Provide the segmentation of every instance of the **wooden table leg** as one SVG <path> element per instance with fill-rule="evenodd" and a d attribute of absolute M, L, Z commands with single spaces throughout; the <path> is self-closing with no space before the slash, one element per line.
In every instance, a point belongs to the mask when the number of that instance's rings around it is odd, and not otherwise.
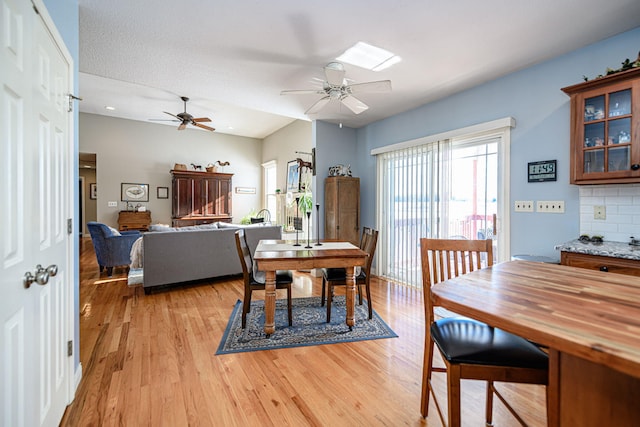
<path fill-rule="evenodd" d="M 347 267 L 346 270 L 346 279 L 347 277 L 346 286 L 346 323 L 350 329 L 355 325 L 355 314 L 354 316 L 355 308 L 356 282 L 355 273 L 355 267 Z"/>
<path fill-rule="evenodd" d="M 265 290 L 265 317 L 264 330 L 267 336 L 269 336 L 275 332 L 275 312 L 276 290 L 276 271 L 266 271 Z"/>

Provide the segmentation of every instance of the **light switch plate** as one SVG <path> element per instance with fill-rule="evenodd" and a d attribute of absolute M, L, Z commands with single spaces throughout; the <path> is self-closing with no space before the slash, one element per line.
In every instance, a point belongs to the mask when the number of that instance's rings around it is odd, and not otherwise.
<path fill-rule="evenodd" d="M 108 207 L 117 207 L 118 205 L 117 201 L 108 201 Z"/>
<path fill-rule="evenodd" d="M 537 201 L 536 204 L 537 208 L 537 212 L 544 213 L 564 213 L 564 201 L 559 201 Z"/>
<path fill-rule="evenodd" d="M 515 212 L 533 212 L 534 210 L 534 205 L 533 201 L 515 201 L 514 204 L 514 208 Z"/>

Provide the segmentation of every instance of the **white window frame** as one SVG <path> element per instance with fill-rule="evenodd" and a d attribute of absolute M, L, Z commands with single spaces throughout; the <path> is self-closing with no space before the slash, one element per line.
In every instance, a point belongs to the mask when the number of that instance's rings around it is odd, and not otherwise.
<path fill-rule="evenodd" d="M 272 160 L 262 164 L 263 170 L 263 186 L 262 190 L 263 198 L 263 208 L 268 209 L 271 216 L 271 220 L 273 223 L 276 219 L 277 207 L 276 188 L 277 189 L 277 160 Z M 270 203 L 271 199 L 273 201 L 271 207 Z M 270 175 L 272 179 L 268 179 Z"/>

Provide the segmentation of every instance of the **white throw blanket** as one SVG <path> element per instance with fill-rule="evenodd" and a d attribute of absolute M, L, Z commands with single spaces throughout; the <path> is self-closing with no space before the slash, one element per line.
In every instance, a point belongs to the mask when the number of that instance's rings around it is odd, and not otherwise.
<path fill-rule="evenodd" d="M 143 268 L 143 237 L 140 237 L 133 243 L 130 254 L 131 261 L 130 268 L 133 269 L 138 269 Z"/>

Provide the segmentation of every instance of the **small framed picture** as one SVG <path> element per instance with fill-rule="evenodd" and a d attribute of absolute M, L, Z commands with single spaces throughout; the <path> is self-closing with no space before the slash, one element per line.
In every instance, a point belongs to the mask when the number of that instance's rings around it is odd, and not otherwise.
<path fill-rule="evenodd" d="M 157 187 L 157 198 L 160 199 L 167 199 L 169 198 L 168 193 L 168 187 Z"/>
<path fill-rule="evenodd" d="M 149 200 L 148 184 L 125 183 L 121 183 L 121 201 L 138 202 L 148 202 Z"/>
<path fill-rule="evenodd" d="M 235 190 L 236 194 L 255 194 L 256 192 L 256 188 L 254 187 L 235 187 Z"/>
<path fill-rule="evenodd" d="M 90 183 L 90 185 L 89 198 L 92 200 L 96 200 L 97 198 L 97 184 L 95 183 Z"/>
<path fill-rule="evenodd" d="M 296 159 L 287 163 L 287 192 L 300 192 L 300 178 L 299 165 Z"/>

